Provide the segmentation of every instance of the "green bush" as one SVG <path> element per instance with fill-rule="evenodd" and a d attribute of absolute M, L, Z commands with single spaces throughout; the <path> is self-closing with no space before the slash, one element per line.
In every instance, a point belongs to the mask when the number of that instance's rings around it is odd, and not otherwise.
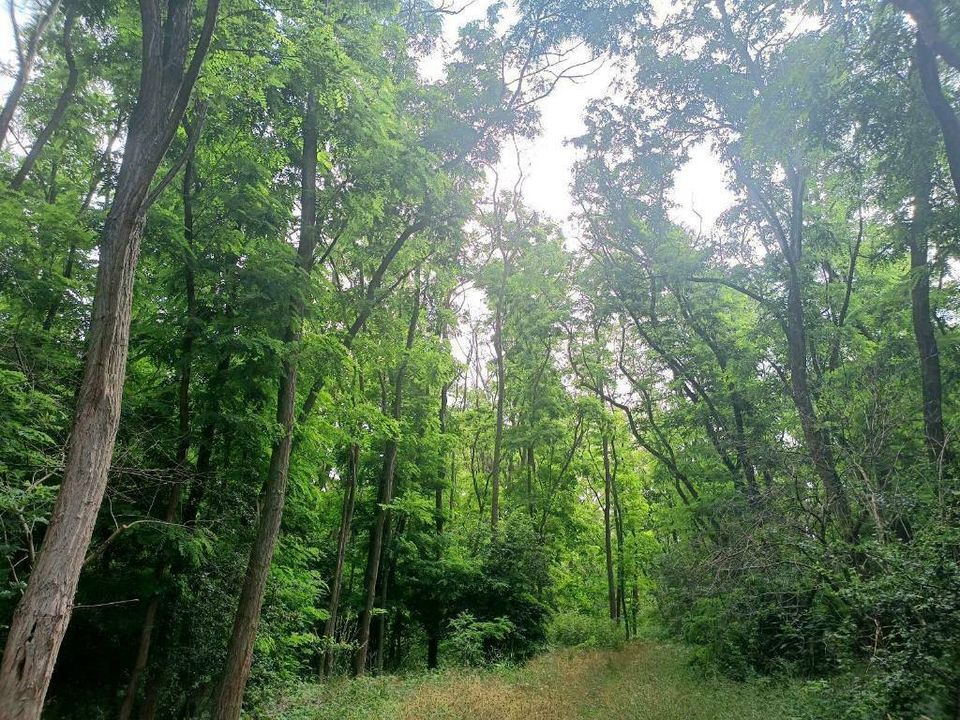
<path fill-rule="evenodd" d="M 556 647 L 617 648 L 622 647 L 624 640 L 623 629 L 616 623 L 606 618 L 599 618 L 574 612 L 564 612 L 553 615 L 550 619 L 547 626 L 547 635 L 549 643 Z"/>
<path fill-rule="evenodd" d="M 444 646 L 445 651 L 460 664 L 470 666 L 479 666 L 494 659 L 495 651 L 515 630 L 513 623 L 505 617 L 499 617 L 491 621 L 478 620 L 470 612 L 463 612 L 449 622 L 449 633 Z"/>

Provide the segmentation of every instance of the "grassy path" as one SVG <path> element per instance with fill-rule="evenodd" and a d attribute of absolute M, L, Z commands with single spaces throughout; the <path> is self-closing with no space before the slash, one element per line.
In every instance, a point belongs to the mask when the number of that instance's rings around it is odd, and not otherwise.
<path fill-rule="evenodd" d="M 620 650 L 564 651 L 545 654 L 521 669 L 468 672 L 449 672 L 433 676 L 413 678 L 387 677 L 307 686 L 280 701 L 264 718 L 291 720 L 753 720 L 788 720 L 789 692 L 775 686 L 737 683 L 703 674 L 690 667 L 682 650 L 662 643 L 639 642 Z"/>

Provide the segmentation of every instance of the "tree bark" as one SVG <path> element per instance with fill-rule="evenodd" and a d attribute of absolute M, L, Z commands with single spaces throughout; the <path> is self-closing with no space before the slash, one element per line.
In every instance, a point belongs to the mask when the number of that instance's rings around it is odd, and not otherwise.
<path fill-rule="evenodd" d="M 14 613 L 0 670 L 0 716 L 6 720 L 22 720 L 39 718 L 59 650 L 70 618 L 74 595 L 104 493 L 118 426 L 129 339 L 134 276 L 147 209 L 150 185 L 182 119 L 213 33 L 219 0 L 208 0 L 205 21 L 193 58 L 186 67 L 193 3 L 172 1 L 163 20 L 155 0 L 142 0 L 143 57 L 137 101 L 131 119 L 114 199 L 103 230 L 94 302 L 84 374 L 79 391 L 63 478 L 44 541 L 26 589 Z"/>
<path fill-rule="evenodd" d="M 291 300 L 285 342 L 288 353 L 283 362 L 278 392 L 277 423 L 282 430 L 281 437 L 273 444 L 266 480 L 261 492 L 261 509 L 236 612 L 222 678 L 216 697 L 213 715 L 215 720 L 237 720 L 240 715 L 243 697 L 253 658 L 253 652 L 268 575 L 280 529 L 288 479 L 291 448 L 293 443 L 299 351 L 305 307 L 303 296 L 312 266 L 316 240 L 318 131 L 317 101 L 314 92 L 309 92 L 306 106 L 301 169 L 301 228 L 296 267 L 299 282 Z"/>
<path fill-rule="evenodd" d="M 366 669 L 369 646 L 371 625 L 376 595 L 383 544 L 388 519 L 389 505 L 393 498 L 393 485 L 398 447 L 397 438 L 391 437 L 385 441 L 382 470 L 379 483 L 377 500 L 378 508 L 370 533 L 367 562 L 364 581 L 365 593 L 364 606 L 359 620 L 358 633 L 358 648 L 355 654 L 353 672 L 355 676 L 362 676 Z M 404 357 L 397 369 L 394 381 L 394 393 L 392 409 L 392 415 L 395 420 L 400 420 L 402 411 L 402 394 L 405 372 L 410 352 L 414 342 L 420 310 L 420 291 L 419 286 L 416 291 L 413 310 L 407 332 Z"/>

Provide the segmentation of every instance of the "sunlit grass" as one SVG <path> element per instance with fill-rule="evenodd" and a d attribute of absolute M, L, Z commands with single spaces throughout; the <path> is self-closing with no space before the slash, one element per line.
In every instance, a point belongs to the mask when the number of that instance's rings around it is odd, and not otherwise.
<path fill-rule="evenodd" d="M 674 645 L 645 641 L 630 644 L 622 650 L 556 651 L 537 658 L 523 668 L 476 671 L 450 671 L 437 675 L 414 678 L 384 677 L 357 681 L 339 680 L 323 685 L 305 686 L 278 701 L 263 718 L 291 720 L 689 720 L 789 720 L 789 705 L 795 690 L 789 686 L 755 683 L 736 683 L 699 670 L 690 665 L 686 651 Z"/>

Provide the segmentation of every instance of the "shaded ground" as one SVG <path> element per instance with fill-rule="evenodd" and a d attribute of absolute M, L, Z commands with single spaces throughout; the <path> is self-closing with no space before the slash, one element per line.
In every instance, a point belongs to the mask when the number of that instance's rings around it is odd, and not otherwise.
<path fill-rule="evenodd" d="M 282 699 L 262 718 L 290 720 L 744 720 L 789 720 L 790 690 L 774 685 L 736 683 L 699 672 L 689 665 L 684 651 L 674 646 L 652 642 L 638 642 L 619 650 L 561 651 L 543 655 L 521 669 L 442 673 L 434 676 L 406 678 L 391 677 L 337 681 L 324 685 L 306 686 Z"/>

